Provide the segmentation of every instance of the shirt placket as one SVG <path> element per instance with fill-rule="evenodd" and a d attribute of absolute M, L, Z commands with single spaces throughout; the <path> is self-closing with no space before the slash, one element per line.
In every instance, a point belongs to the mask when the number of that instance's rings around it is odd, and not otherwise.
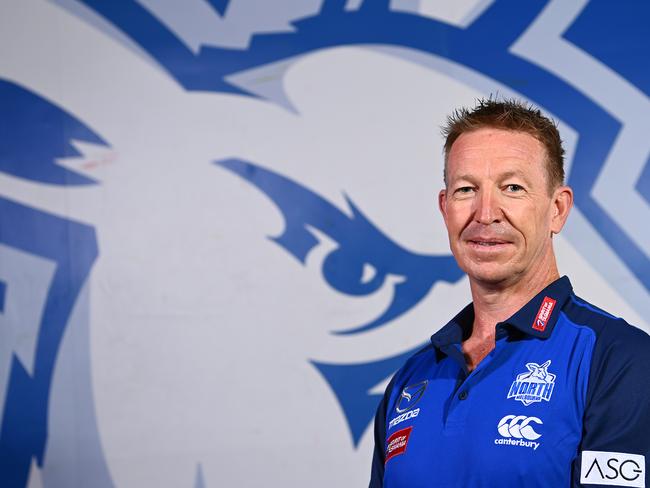
<path fill-rule="evenodd" d="M 468 371 L 460 344 L 452 344 L 447 346 L 442 350 L 453 360 L 459 363 L 460 367 L 459 374 L 459 379 L 450 399 L 443 427 L 443 434 L 447 436 L 451 436 L 459 434 L 464 431 L 469 413 L 473 410 L 474 403 L 482 401 L 472 393 L 478 383 L 480 382 L 484 372 L 489 365 L 499 353 L 506 338 L 499 338 L 496 342 L 495 348 L 482 360 L 472 372 Z"/>

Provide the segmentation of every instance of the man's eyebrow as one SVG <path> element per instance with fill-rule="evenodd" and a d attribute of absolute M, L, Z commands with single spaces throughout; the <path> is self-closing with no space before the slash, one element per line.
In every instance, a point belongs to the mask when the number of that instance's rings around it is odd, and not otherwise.
<path fill-rule="evenodd" d="M 451 182 L 456 182 L 462 180 L 473 182 L 477 179 L 476 178 L 473 174 L 469 173 L 465 173 L 460 175 L 454 176 L 451 180 Z"/>
<path fill-rule="evenodd" d="M 504 180 L 513 177 L 518 177 L 520 178 L 530 186 L 531 182 L 523 172 L 514 170 L 510 170 L 512 171 L 507 171 L 499 175 L 499 180 L 503 181 Z"/>
<path fill-rule="evenodd" d="M 524 172 L 515 170 L 510 170 L 499 174 L 497 177 L 499 181 L 502 181 L 512 177 L 517 177 L 522 179 L 526 184 L 530 185 L 531 182 Z M 475 175 L 471 173 L 464 173 L 453 177 L 450 181 L 450 183 L 455 183 L 459 181 L 466 181 L 474 183 L 477 179 Z"/>

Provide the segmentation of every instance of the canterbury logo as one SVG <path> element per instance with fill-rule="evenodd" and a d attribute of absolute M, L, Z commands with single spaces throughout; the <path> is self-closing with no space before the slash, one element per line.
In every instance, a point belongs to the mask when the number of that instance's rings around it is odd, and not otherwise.
<path fill-rule="evenodd" d="M 531 441 L 536 440 L 541 437 L 534 429 L 531 423 L 542 425 L 543 423 L 539 418 L 530 416 L 532 417 L 509 415 L 507 415 L 499 421 L 498 427 L 498 431 L 501 436 L 507 438 L 526 439 Z"/>

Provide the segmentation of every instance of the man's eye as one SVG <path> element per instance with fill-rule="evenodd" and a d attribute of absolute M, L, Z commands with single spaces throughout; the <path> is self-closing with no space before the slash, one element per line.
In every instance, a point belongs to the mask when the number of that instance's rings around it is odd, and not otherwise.
<path fill-rule="evenodd" d="M 509 192 L 520 192 L 524 190 L 524 189 L 521 185 L 515 184 L 509 184 L 504 188 Z"/>
<path fill-rule="evenodd" d="M 473 188 L 468 186 L 464 187 L 461 187 L 455 190 L 455 193 L 462 194 L 468 194 L 472 192 L 473 190 Z"/>

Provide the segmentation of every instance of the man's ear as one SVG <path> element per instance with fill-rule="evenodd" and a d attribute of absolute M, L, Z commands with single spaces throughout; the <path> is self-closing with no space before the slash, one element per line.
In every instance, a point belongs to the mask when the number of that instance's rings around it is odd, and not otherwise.
<path fill-rule="evenodd" d="M 554 234 L 559 234 L 565 224 L 573 204 L 573 190 L 568 186 L 560 186 L 554 191 L 552 204 L 553 206 L 553 213 L 551 221 L 551 232 Z"/>
<path fill-rule="evenodd" d="M 447 204 L 446 198 L 447 194 L 446 189 L 442 189 L 439 193 L 438 198 L 438 202 L 440 211 L 446 224 L 447 223 L 446 202 Z"/>

